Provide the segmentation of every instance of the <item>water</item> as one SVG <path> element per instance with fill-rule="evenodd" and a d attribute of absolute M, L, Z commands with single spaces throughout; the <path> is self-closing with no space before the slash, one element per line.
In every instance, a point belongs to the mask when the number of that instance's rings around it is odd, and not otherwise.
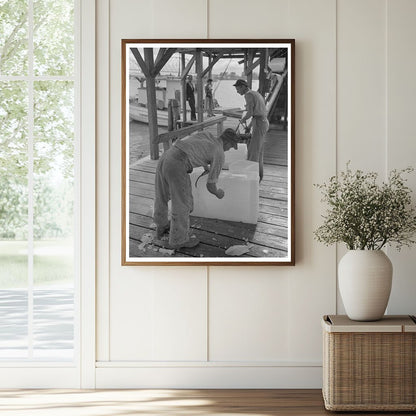
<path fill-rule="evenodd" d="M 229 108 L 238 108 L 245 109 L 245 101 L 244 97 L 240 95 L 236 92 L 236 88 L 232 85 L 235 83 L 235 80 L 224 80 L 220 81 L 216 81 L 213 85 L 214 97 L 217 100 L 220 107 Z M 253 90 L 257 90 L 258 86 L 258 80 L 253 80 L 252 86 Z"/>
<path fill-rule="evenodd" d="M 130 163 L 133 163 L 139 159 L 149 155 L 149 132 L 147 124 L 133 121 L 129 125 L 130 134 L 129 159 Z M 221 81 L 216 81 L 213 85 L 214 97 L 218 102 L 219 106 L 225 108 L 238 108 L 245 109 L 245 101 L 244 97 L 238 94 L 234 86 L 235 80 L 223 80 Z M 253 90 L 257 90 L 258 86 L 258 80 L 253 80 Z M 167 130 L 167 128 L 159 127 L 159 134 Z"/>

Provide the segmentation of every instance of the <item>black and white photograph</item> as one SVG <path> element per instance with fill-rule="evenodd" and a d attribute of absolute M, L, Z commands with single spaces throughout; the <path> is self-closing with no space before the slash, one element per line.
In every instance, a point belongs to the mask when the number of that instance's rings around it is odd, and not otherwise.
<path fill-rule="evenodd" d="M 295 40 L 130 40 L 122 39 L 122 265 L 294 265 L 294 136 Z"/>

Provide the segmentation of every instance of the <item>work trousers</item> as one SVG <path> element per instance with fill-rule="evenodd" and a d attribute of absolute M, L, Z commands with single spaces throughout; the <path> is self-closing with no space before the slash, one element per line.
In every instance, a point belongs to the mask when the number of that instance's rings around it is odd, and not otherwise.
<path fill-rule="evenodd" d="M 195 97 L 194 95 L 190 95 L 188 98 L 188 102 L 190 107 L 191 113 L 191 120 L 196 120 L 196 112 L 195 101 Z"/>
<path fill-rule="evenodd" d="M 269 123 L 266 117 L 252 117 L 252 133 L 251 138 L 247 145 L 247 160 L 254 161 L 259 163 L 259 171 L 260 181 L 263 177 L 263 166 L 264 144 L 264 138 L 269 128 Z"/>
<path fill-rule="evenodd" d="M 214 115 L 213 110 L 213 98 L 211 97 L 206 97 L 205 102 L 205 104 L 208 116 L 212 116 Z"/>
<path fill-rule="evenodd" d="M 189 173 L 192 172 L 192 167 L 186 154 L 176 147 L 172 147 L 163 154 L 158 163 L 155 180 L 154 222 L 158 227 L 162 228 L 167 226 L 169 222 L 168 215 L 168 201 L 171 200 L 171 216 L 169 240 L 170 247 L 179 247 L 185 242 L 189 240 L 190 221 L 189 216 L 193 209 L 193 201 L 191 183 Z"/>

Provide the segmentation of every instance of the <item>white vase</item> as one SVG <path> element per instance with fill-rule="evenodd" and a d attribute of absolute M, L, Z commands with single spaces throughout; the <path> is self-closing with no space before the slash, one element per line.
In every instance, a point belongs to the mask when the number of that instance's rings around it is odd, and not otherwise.
<path fill-rule="evenodd" d="M 347 314 L 350 319 L 358 321 L 373 321 L 381 319 L 384 315 L 390 295 L 392 283 L 392 264 L 390 260 L 384 252 L 380 250 L 350 250 L 341 259 L 338 266 L 338 275 L 339 289 L 344 305 Z"/>

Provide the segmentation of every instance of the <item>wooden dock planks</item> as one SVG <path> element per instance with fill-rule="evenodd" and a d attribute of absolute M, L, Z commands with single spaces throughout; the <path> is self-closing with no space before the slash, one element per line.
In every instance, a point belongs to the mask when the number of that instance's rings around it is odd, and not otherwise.
<path fill-rule="evenodd" d="M 199 245 L 191 249 L 184 248 L 176 251 L 172 254 L 161 249 L 161 245 L 154 241 L 150 244 L 140 244 L 144 234 L 155 234 L 155 224 L 153 223 L 154 181 L 157 162 L 146 158 L 140 160 L 130 165 L 129 178 L 129 204 L 130 238 L 129 243 L 130 257 L 197 257 L 230 258 L 225 255 L 225 250 L 232 245 L 246 245 L 250 246 L 250 251 L 240 257 L 286 257 L 288 245 L 288 205 L 287 132 L 272 127 L 266 135 L 264 166 L 264 178 L 260 185 L 259 196 L 259 218 L 257 224 L 244 224 L 240 222 L 225 221 L 191 216 L 191 232 L 201 241 Z"/>

